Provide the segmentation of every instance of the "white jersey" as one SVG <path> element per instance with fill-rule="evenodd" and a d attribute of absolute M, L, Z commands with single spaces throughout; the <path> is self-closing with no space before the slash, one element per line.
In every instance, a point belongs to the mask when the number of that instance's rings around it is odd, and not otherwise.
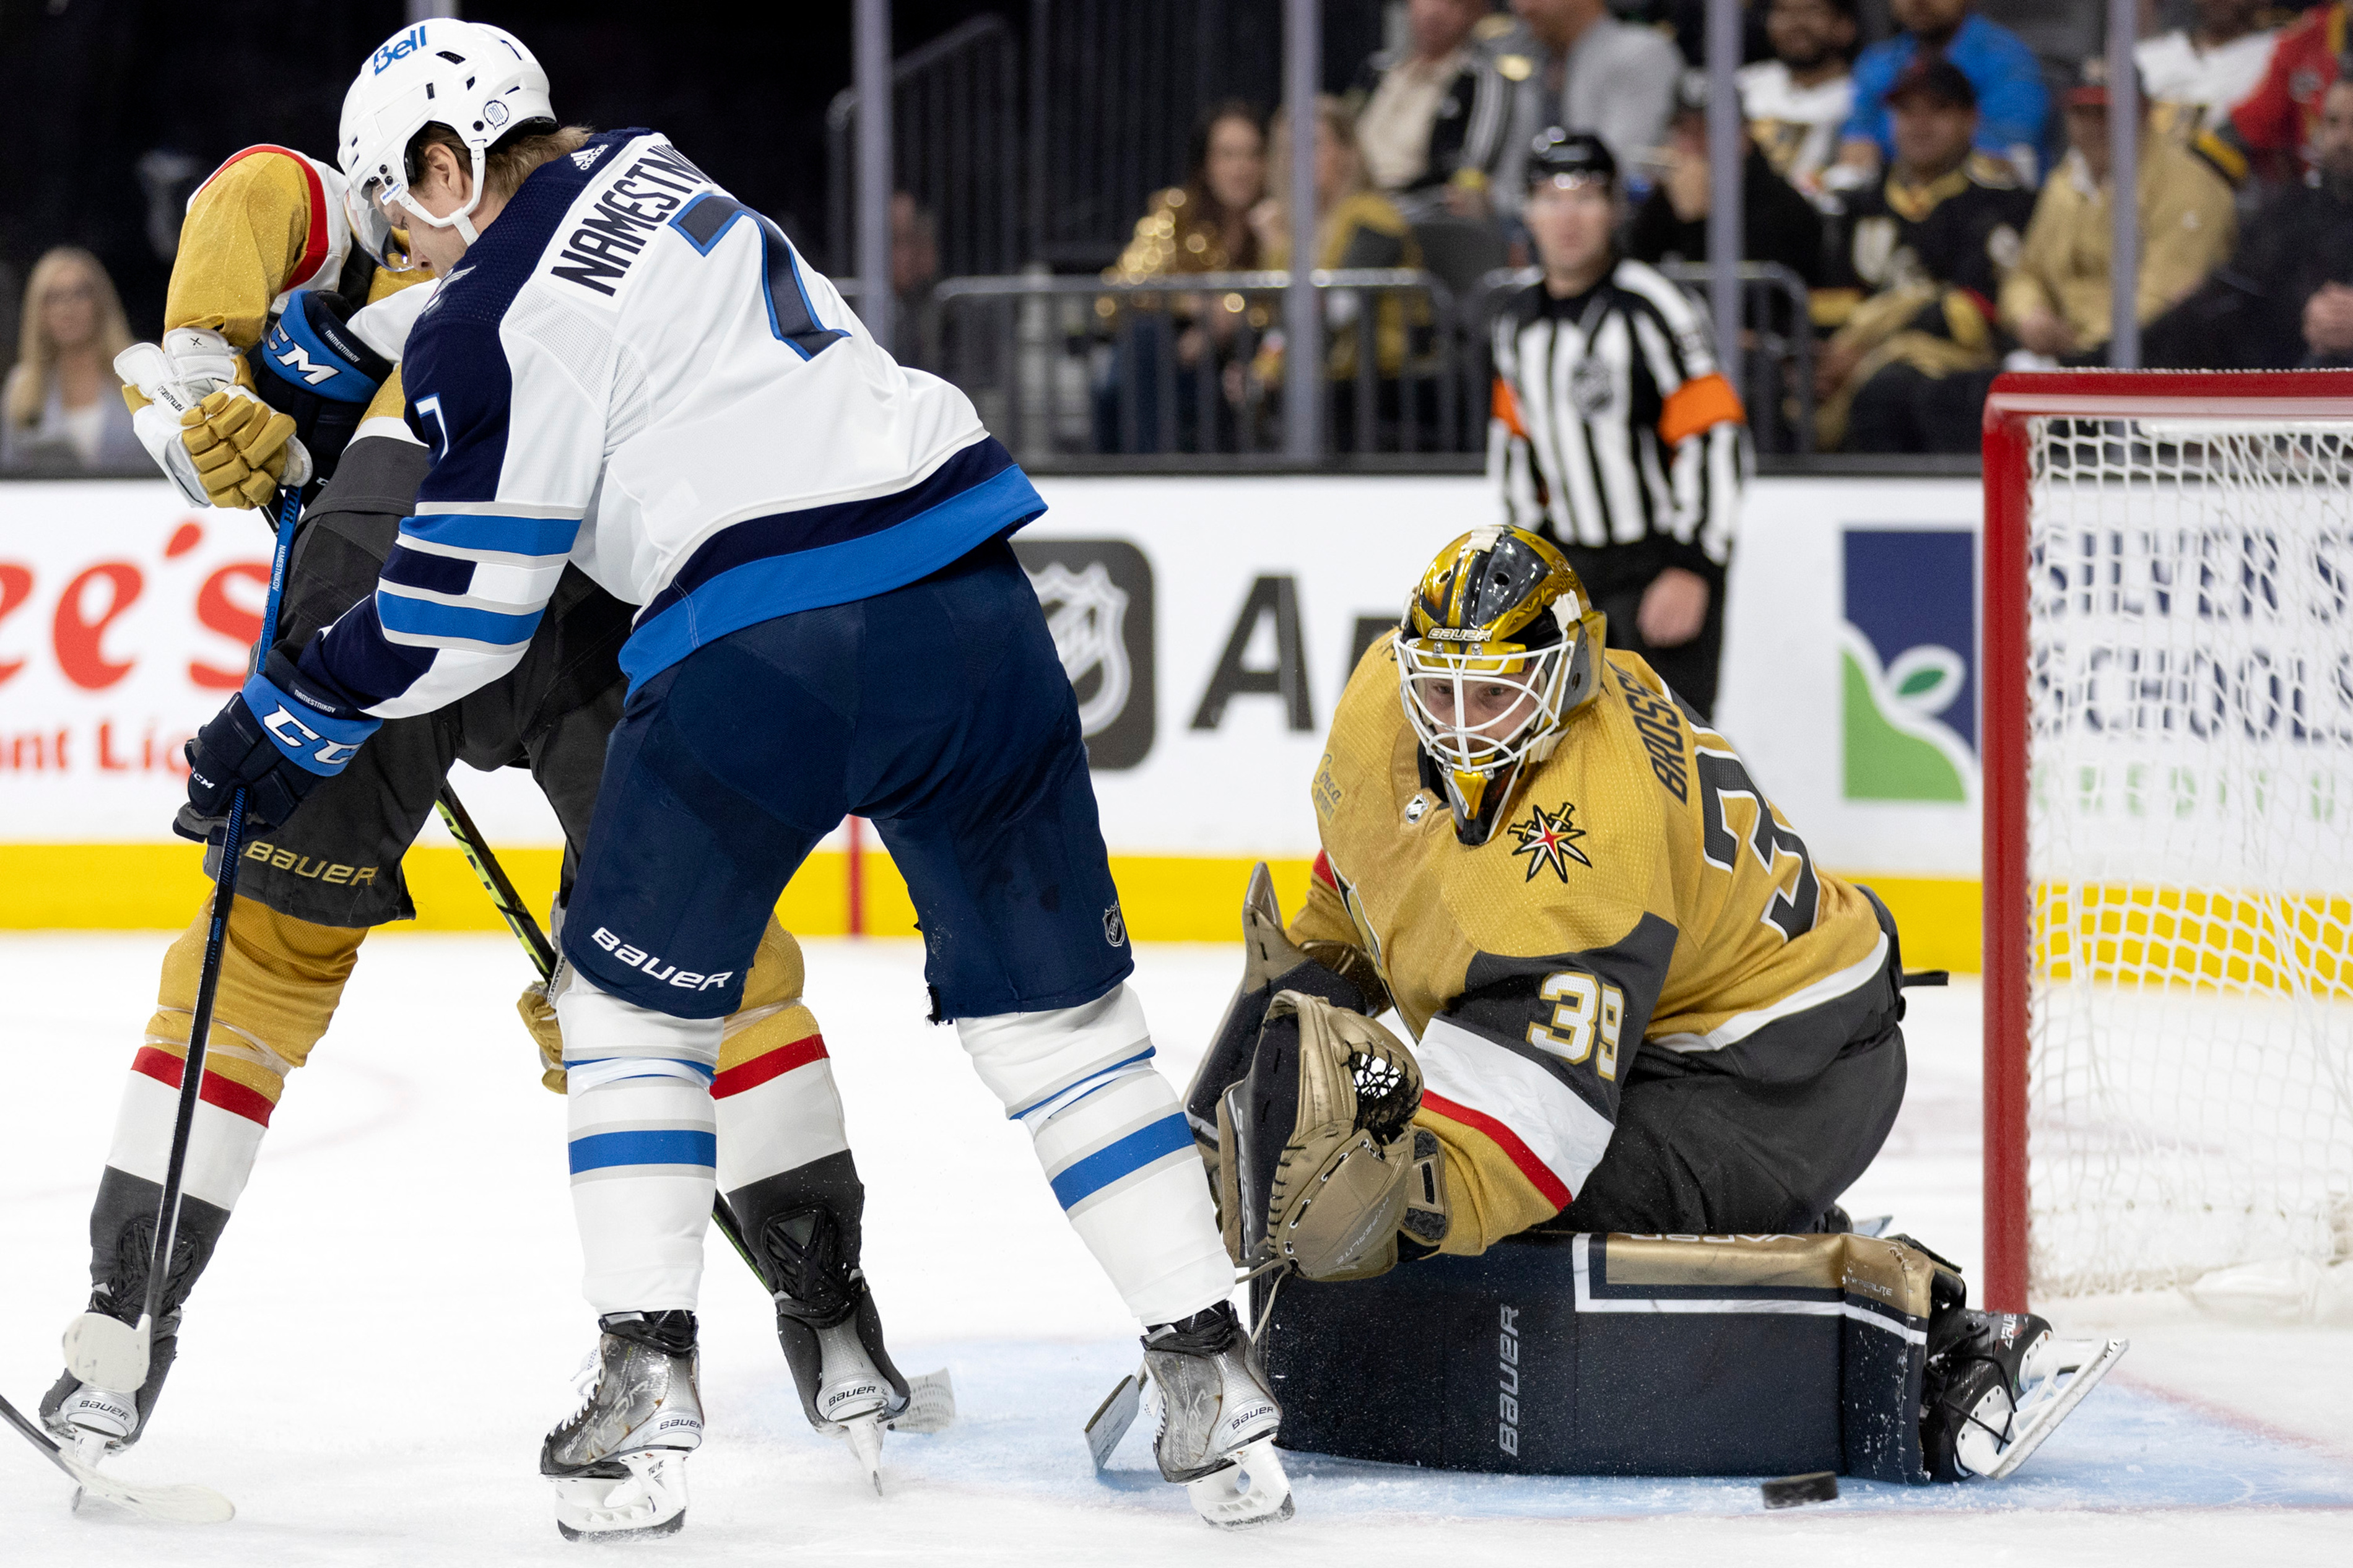
<path fill-rule="evenodd" d="M 345 615 L 303 658 L 303 670 L 377 718 L 428 712 L 504 674 L 520 658 L 567 560 L 622 601 L 644 606 L 620 659 L 633 687 L 721 635 L 778 616 L 866 597 L 921 578 L 1041 511 L 1044 504 L 958 389 L 895 363 L 774 225 L 719 188 L 659 133 L 612 132 L 536 170 L 445 279 L 409 334 L 403 368 L 412 422 L 435 458 L 372 599 Z"/>
<path fill-rule="evenodd" d="M 1795 83 L 1786 64 L 1769 59 L 1741 68 L 1736 77 L 1743 113 L 1751 134 L 1776 172 L 1810 198 L 1820 196 L 1822 174 L 1836 158 L 1841 131 L 1852 113 L 1852 77 L 1846 72 L 1808 88 Z"/>
<path fill-rule="evenodd" d="M 2221 128 L 2233 109 L 2255 89 L 2270 63 L 2277 30 L 2253 32 L 2211 50 L 2200 50 L 2185 29 L 2177 30 L 2137 43 L 2135 56 L 2158 129 L 2187 142 L 2202 131 Z"/>

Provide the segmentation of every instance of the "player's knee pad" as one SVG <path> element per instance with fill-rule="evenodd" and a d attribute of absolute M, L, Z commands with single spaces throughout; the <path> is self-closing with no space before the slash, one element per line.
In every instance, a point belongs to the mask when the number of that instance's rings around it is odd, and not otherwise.
<path fill-rule="evenodd" d="M 957 1019 L 957 1032 L 981 1079 L 1007 1108 L 1009 1118 L 1022 1121 L 1035 1131 L 1061 1109 L 1116 1079 L 1138 1073 L 1151 1074 L 1154 1049 L 1140 1004 L 1123 984 L 1092 1002 L 1070 1008 Z"/>
<path fill-rule="evenodd" d="M 570 1095 L 574 1098 L 625 1080 L 661 1078 L 681 1079 L 706 1090 L 716 1072 L 724 1020 L 681 1018 L 646 1008 L 610 993 L 567 965 L 558 983 L 554 1001 L 561 1029 Z"/>
<path fill-rule="evenodd" d="M 303 1064 L 331 1022 L 366 930 L 320 925 L 279 913 L 257 900 L 240 897 L 233 900 L 207 1046 L 207 1071 L 276 1104 L 287 1072 Z M 168 949 L 159 984 L 158 1005 L 147 1028 L 147 1047 L 177 1058 L 185 1055 L 210 923 L 208 906 Z"/>

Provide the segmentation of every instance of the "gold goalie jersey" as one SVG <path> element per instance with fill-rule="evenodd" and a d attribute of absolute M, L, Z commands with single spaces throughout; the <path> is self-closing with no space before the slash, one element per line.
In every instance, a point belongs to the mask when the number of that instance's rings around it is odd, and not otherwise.
<path fill-rule="evenodd" d="M 299 289 L 349 288 L 354 306 L 375 305 L 432 278 L 424 268 L 398 271 L 360 261 L 367 275 L 364 284 L 350 274 L 353 247 L 343 205 L 343 183 L 338 171 L 286 148 L 261 143 L 233 154 L 191 196 L 167 292 L 165 330 L 192 326 L 217 331 L 239 353 L 253 347 Z M 401 419 L 405 404 L 397 370 L 380 386 L 363 417 Z"/>
<path fill-rule="evenodd" d="M 1568 715 L 1559 744 L 1514 791 L 1505 823 L 1482 846 L 1459 843 L 1448 805 L 1421 780 L 1416 734 L 1401 710 L 1394 634 L 1368 650 L 1343 694 L 1312 791 L 1323 845 L 1292 940 L 1345 943 L 1367 954 L 1413 1035 L 1426 1088 L 1417 1120 L 1443 1143 L 1454 1217 L 1441 1250 L 1468 1254 L 1551 1217 L 1572 1200 L 1609 1143 L 1623 1082 L 1641 1051 L 1680 1053 L 1695 1066 L 1769 1083 L 1810 1079 L 1883 1007 L 1890 942 L 1866 894 L 1815 868 L 1800 838 L 1752 781 L 1731 743 L 1683 710 L 1641 657 L 1611 649 L 1598 694 Z"/>

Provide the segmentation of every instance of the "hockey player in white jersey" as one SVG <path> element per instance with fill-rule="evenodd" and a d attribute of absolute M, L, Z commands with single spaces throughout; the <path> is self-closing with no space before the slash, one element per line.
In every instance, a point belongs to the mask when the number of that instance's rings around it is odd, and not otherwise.
<path fill-rule="evenodd" d="M 1166 1406 L 1158 1460 L 1214 1523 L 1259 1523 L 1292 1508 L 1271 1441 L 1281 1416 L 1228 1301 L 1233 1282 L 1178 1106 L 1124 979 L 1134 965 L 1099 830 L 1074 700 L 1008 535 L 1044 507 L 957 389 L 897 364 L 770 222 L 743 206 L 655 132 L 604 133 L 539 166 L 503 201 L 484 188 L 484 152 L 512 115 L 511 72 L 447 63 L 424 24 L 375 51 L 347 97 L 339 154 L 364 222 L 400 223 L 444 280 L 406 345 L 409 416 L 433 460 L 374 595 L 301 647 L 284 645 L 192 746 L 191 803 L 211 813 L 242 784 L 261 800 L 296 798 L 347 764 L 383 721 L 439 709 L 513 667 L 566 561 L 639 611 L 620 660 L 630 683 L 567 917 L 556 994 L 569 1085 L 573 1191 L 600 1341 L 596 1387 L 542 1451 L 566 1535 L 671 1531 L 684 1519 L 683 1458 L 701 1440 L 693 1319 L 712 1179 L 711 1079 L 721 1032 L 777 894 L 817 840 L 849 812 L 874 819 L 920 912 L 934 1017 L 954 1021 L 980 1076 L 1024 1125 L 1074 1226 L 1140 1321 Z"/>

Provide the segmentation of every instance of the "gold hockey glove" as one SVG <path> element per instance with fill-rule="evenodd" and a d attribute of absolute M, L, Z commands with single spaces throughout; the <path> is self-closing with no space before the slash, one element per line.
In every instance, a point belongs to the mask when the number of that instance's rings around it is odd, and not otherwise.
<path fill-rule="evenodd" d="M 1409 1050 L 1379 1024 L 1316 997 L 1287 990 L 1272 998 L 1250 1075 L 1219 1100 L 1219 1198 L 1229 1251 L 1246 1268 L 1282 1258 L 1313 1281 L 1371 1279 L 1396 1265 L 1398 1231 L 1425 1183 L 1411 1118 L 1421 1099 L 1421 1073 Z M 1430 1195 L 1442 1203 L 1442 1186 Z"/>
<path fill-rule="evenodd" d="M 296 423 L 291 416 L 273 409 L 240 387 L 213 392 L 195 408 L 182 415 L 182 439 L 210 500 L 216 506 L 269 508 L 288 466 Z"/>
<path fill-rule="evenodd" d="M 538 981 L 525 987 L 517 1001 L 517 1010 L 536 1045 L 543 1069 L 541 1079 L 545 1088 L 560 1095 L 567 1093 L 567 1078 L 565 1068 L 563 1046 L 557 1016 L 545 983 Z"/>

